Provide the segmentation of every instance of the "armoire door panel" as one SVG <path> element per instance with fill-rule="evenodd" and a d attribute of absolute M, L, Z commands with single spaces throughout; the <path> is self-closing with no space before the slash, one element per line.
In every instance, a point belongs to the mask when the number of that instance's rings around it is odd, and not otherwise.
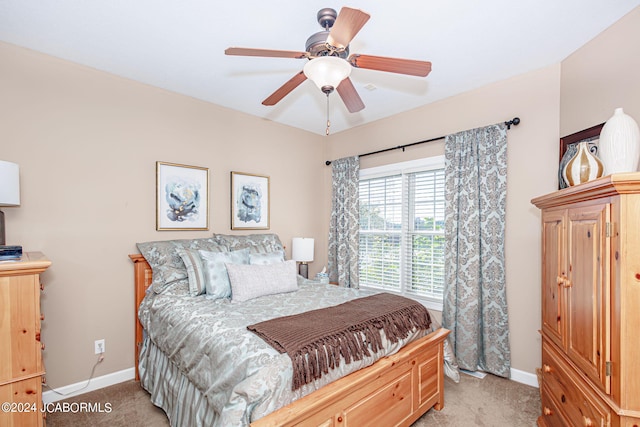
<path fill-rule="evenodd" d="M 564 316 L 563 287 L 566 277 L 566 261 L 564 244 L 565 238 L 565 232 L 564 228 L 565 220 L 564 211 L 544 211 L 542 219 L 542 240 L 543 255 L 542 274 L 542 292 L 541 301 L 543 308 L 542 329 L 546 336 L 559 346 L 564 348 Z"/>
<path fill-rule="evenodd" d="M 604 277 L 608 261 L 607 237 L 605 233 L 609 212 L 609 204 L 570 209 L 568 213 L 567 230 L 568 252 L 568 281 L 566 285 L 567 316 L 566 343 L 566 351 L 571 360 L 591 378 L 604 392 L 609 392 L 609 382 L 605 370 L 605 365 L 608 358 L 608 348 L 605 343 L 607 322 L 606 315 L 606 307 L 608 287 Z"/>

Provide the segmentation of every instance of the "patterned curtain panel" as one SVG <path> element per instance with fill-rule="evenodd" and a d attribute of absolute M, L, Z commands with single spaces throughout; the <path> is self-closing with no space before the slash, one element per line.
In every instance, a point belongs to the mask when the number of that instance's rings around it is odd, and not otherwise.
<path fill-rule="evenodd" d="M 330 222 L 328 256 L 328 262 L 329 278 L 331 282 L 337 282 L 340 286 L 357 288 L 359 280 L 358 276 L 359 226 L 359 160 L 357 156 L 332 161 L 332 208 Z"/>
<path fill-rule="evenodd" d="M 445 225 L 445 286 L 444 293 L 443 326 L 451 331 L 450 337 L 460 368 L 472 371 L 481 370 L 505 377 L 510 377 L 510 351 L 506 293 L 504 251 L 507 163 L 507 148 L 506 125 L 500 124 L 458 133 L 445 138 L 445 187 L 446 202 Z"/>

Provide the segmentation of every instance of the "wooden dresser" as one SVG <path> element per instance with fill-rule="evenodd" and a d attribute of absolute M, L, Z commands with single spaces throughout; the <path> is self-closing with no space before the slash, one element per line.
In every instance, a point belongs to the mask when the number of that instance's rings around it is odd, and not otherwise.
<path fill-rule="evenodd" d="M 30 252 L 24 254 L 21 260 L 0 262 L 0 406 L 0 427 L 43 426 L 42 382 L 45 371 L 42 359 L 42 351 L 44 346 L 40 341 L 40 323 L 42 319 L 40 311 L 40 293 L 41 289 L 40 276 L 52 263 L 40 252 Z"/>
<path fill-rule="evenodd" d="M 605 426 L 640 427 L 640 172 L 612 175 L 534 199 L 532 203 L 542 210 L 542 383 L 542 414 L 537 421 L 540 426 Z"/>

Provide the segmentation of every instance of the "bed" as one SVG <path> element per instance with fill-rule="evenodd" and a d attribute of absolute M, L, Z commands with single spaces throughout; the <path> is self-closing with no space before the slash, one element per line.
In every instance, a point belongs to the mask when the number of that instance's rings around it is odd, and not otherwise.
<path fill-rule="evenodd" d="M 288 381 L 285 364 L 286 357 L 274 357 L 275 349 L 252 348 L 251 358 L 269 361 L 267 367 L 255 374 L 261 381 L 236 386 L 226 402 L 220 402 L 219 383 L 231 381 L 206 367 L 218 364 L 198 352 L 196 358 L 187 341 L 210 341 L 213 348 L 226 339 L 209 340 L 205 334 L 209 324 L 197 324 L 204 318 L 231 319 L 235 316 L 250 323 L 262 319 L 253 309 L 220 299 L 213 302 L 201 296 L 183 296 L 154 292 L 153 288 L 157 281 L 151 266 L 157 261 L 147 253 L 129 255 L 134 264 L 136 316 L 135 352 L 136 358 L 136 378 L 151 395 L 152 403 L 164 409 L 173 425 L 235 425 L 270 426 L 315 425 L 321 426 L 410 425 L 431 408 L 439 410 L 444 406 L 444 342 L 449 331 L 439 328 L 412 335 L 386 349 L 390 354 L 374 362 L 375 356 L 348 365 L 344 364 L 327 375 L 296 390 L 281 385 Z M 334 286 L 319 287 L 303 286 L 291 294 L 302 298 L 290 305 L 301 306 L 313 298 L 329 306 L 341 300 Z M 268 252 L 274 248 L 251 245 L 253 237 L 215 235 L 213 239 L 199 239 L 198 244 L 223 243 L 227 250 L 234 252 L 248 241 L 252 252 Z M 188 318 L 196 319 L 184 330 L 173 317 L 175 312 L 189 312 Z M 267 295 L 255 300 L 263 304 L 280 304 L 284 311 L 286 305 Z M 185 344 L 176 350 L 166 343 L 173 334 L 173 340 L 184 340 Z M 156 318 L 164 318 L 164 333 L 154 332 Z M 186 306 L 203 311 L 198 314 L 192 314 Z M 277 247 L 280 240 L 271 236 Z M 230 354 L 236 357 L 237 345 Z M 225 330 L 220 336 L 231 336 Z M 269 239 L 261 234 L 257 239 Z M 344 293 L 355 292 L 341 288 Z M 252 345 L 261 340 L 253 338 Z M 216 310 L 214 316 L 207 310 Z"/>

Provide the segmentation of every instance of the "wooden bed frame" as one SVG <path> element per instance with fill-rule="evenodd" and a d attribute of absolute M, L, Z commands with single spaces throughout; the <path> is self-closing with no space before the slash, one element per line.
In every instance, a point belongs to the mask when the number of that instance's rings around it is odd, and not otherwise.
<path fill-rule="evenodd" d="M 335 426 L 358 426 L 373 425 L 396 426 L 409 426 L 431 408 L 441 410 L 444 405 L 444 354 L 443 343 L 450 331 L 441 328 L 428 335 L 405 346 L 395 354 L 384 358 L 369 366 L 331 383 L 320 389 L 252 423 L 251 427 L 309 425 L 326 427 Z M 141 254 L 128 255 L 134 263 L 135 289 L 135 364 L 136 380 L 139 380 L 138 368 L 139 352 L 143 339 L 142 326 L 138 320 L 137 310 L 152 279 L 151 269 Z"/>

